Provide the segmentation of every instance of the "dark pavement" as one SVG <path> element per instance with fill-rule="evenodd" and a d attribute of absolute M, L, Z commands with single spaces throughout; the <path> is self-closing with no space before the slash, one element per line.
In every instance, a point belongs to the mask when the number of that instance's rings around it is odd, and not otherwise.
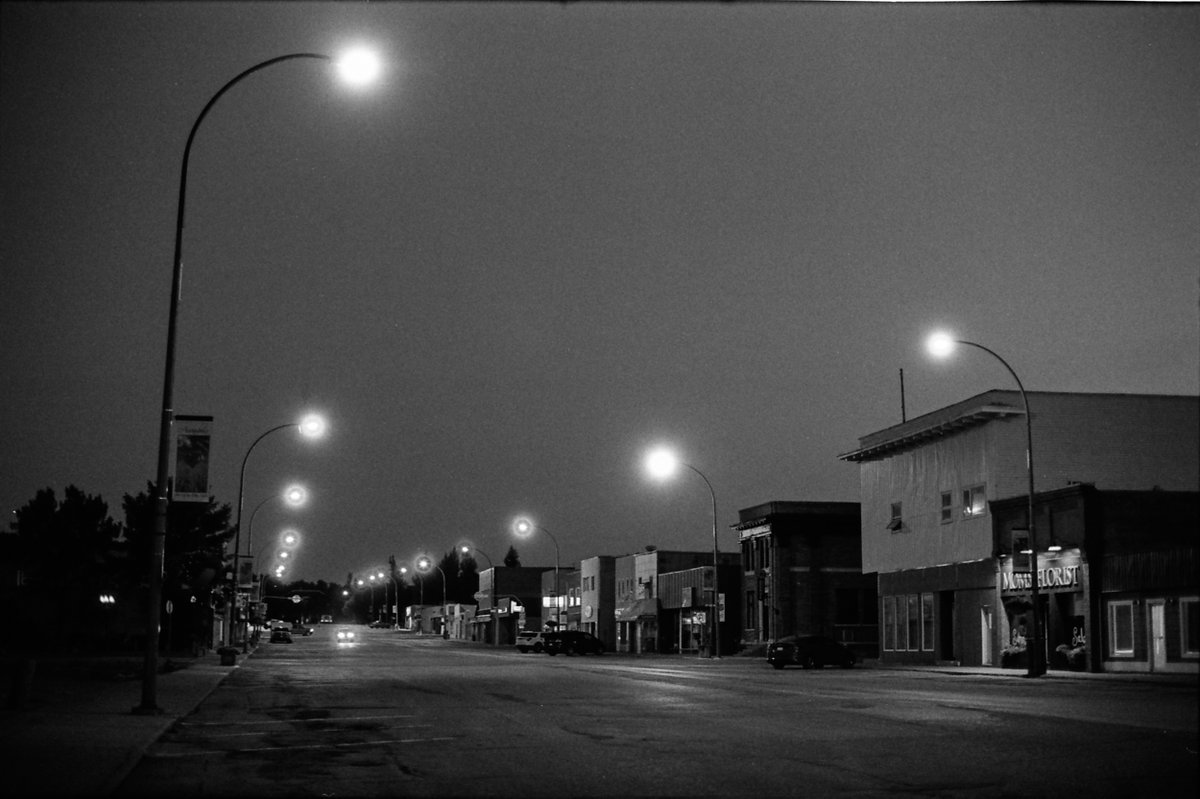
<path fill-rule="evenodd" d="M 16 796 L 105 796 L 119 786 L 150 746 L 178 720 L 190 714 L 248 656 L 238 655 L 236 666 L 222 666 L 216 653 L 194 658 L 171 658 L 167 669 L 157 676 L 158 715 L 139 715 L 131 712 L 141 701 L 140 658 L 49 660 L 39 661 L 33 684 L 23 707 L 0 709 L 0 748 L 5 758 L 4 794 Z M 1197 675 L 1154 674 L 1094 674 L 1070 672 L 1051 672 L 1041 679 L 1052 681 L 1087 680 L 1156 682 L 1169 685 L 1196 684 Z M 1025 679 L 1023 670 L 946 667 L 907 667 L 902 670 L 932 672 L 999 680 Z M 679 660 L 679 655 L 654 655 L 639 657 Z M 723 659 L 731 665 L 746 659 L 735 656 Z M 447 646 L 477 646 L 466 642 L 447 642 Z M 864 667 L 890 670 L 869 663 Z"/>

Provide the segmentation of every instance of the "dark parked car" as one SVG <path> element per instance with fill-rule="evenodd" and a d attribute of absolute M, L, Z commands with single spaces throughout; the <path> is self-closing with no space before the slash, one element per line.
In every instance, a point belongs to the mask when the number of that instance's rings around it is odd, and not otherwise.
<path fill-rule="evenodd" d="M 767 660 L 775 669 L 781 669 L 788 665 L 797 665 L 803 668 L 821 668 L 827 665 L 832 665 L 848 668 L 853 666 L 857 659 L 853 651 L 843 644 L 827 637 L 819 636 L 785 636 L 769 644 L 767 651 Z"/>
<path fill-rule="evenodd" d="M 277 628 L 271 631 L 270 640 L 271 643 L 293 643 L 293 639 L 290 631 L 284 628 Z"/>
<path fill-rule="evenodd" d="M 572 630 L 546 633 L 542 636 L 546 653 L 552 656 L 559 653 L 572 654 L 601 654 L 605 651 L 603 643 L 591 633 L 580 631 Z"/>

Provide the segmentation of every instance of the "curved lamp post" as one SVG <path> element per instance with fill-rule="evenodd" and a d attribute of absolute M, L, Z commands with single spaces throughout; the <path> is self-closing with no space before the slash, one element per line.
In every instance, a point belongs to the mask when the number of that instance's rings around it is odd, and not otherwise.
<path fill-rule="evenodd" d="M 146 642 L 143 669 L 141 703 L 133 708 L 134 714 L 151 715 L 163 712 L 157 705 L 157 665 L 161 614 L 162 576 L 164 562 L 168 499 L 167 488 L 171 431 L 174 413 L 173 398 L 177 321 L 182 275 L 182 243 L 185 213 L 186 187 L 191 146 L 201 123 L 215 103 L 231 88 L 249 75 L 276 64 L 297 59 L 332 60 L 328 55 L 313 53 L 292 53 L 263 61 L 238 74 L 214 94 L 201 111 L 190 129 L 183 154 L 178 195 L 173 267 L 157 457 L 155 515 L 148 580 Z M 361 50 L 343 55 L 338 65 L 343 80 L 355 85 L 366 84 L 378 73 L 378 62 Z"/>
<path fill-rule="evenodd" d="M 512 524 L 512 532 L 522 539 L 526 538 L 535 530 L 543 533 L 549 537 L 554 544 L 556 554 L 554 578 L 555 629 L 561 629 L 560 594 L 559 576 L 560 552 L 558 542 L 548 530 L 536 524 L 530 519 L 526 517 L 517 517 Z"/>
<path fill-rule="evenodd" d="M 446 623 L 447 603 L 447 582 L 444 570 L 427 556 L 420 556 L 417 560 L 415 565 L 418 572 L 422 574 L 427 574 L 432 569 L 436 568 L 442 577 L 443 599 L 443 626 L 442 637 L 448 640 L 449 634 L 448 627 Z M 423 591 L 423 579 L 422 581 L 422 593 Z"/>
<path fill-rule="evenodd" d="M 325 420 L 317 414 L 309 414 L 297 423 L 293 422 L 277 425 L 260 434 L 249 447 L 242 460 L 240 469 L 234 547 L 233 572 L 230 584 L 230 600 L 226 608 L 228 644 L 232 644 L 232 627 L 233 599 L 238 593 L 241 554 L 240 539 L 246 465 L 250 455 L 258 444 L 269 435 L 281 430 L 295 428 L 305 438 L 314 439 L 322 437 L 326 428 Z M 243 650 L 245 653 L 247 644 L 243 631 Z M 247 551 L 252 547 L 248 533 Z"/>
<path fill-rule="evenodd" d="M 974 342 L 956 339 L 943 331 L 931 335 L 927 340 L 927 348 L 931 355 L 941 358 L 949 356 L 959 344 L 980 349 L 1000 362 L 1017 384 L 1022 400 L 1026 424 L 1028 498 L 1027 517 L 1030 558 L 1032 617 L 1031 627 L 1032 641 L 1029 650 L 1027 677 L 1036 677 L 1045 673 L 1041 630 L 1038 575 L 1038 552 L 1035 529 L 1034 504 L 1034 472 L 1032 450 L 1032 423 L 1027 395 L 1021 380 L 1009 364 L 997 353 L 985 346 Z"/>
<path fill-rule="evenodd" d="M 473 552 L 484 556 L 493 572 L 493 581 L 492 592 L 493 604 L 491 610 L 493 633 L 493 645 L 498 645 L 498 621 L 497 608 L 494 601 L 496 593 L 495 579 L 496 577 L 494 564 L 491 558 L 484 552 L 473 545 L 463 543 L 460 547 L 461 554 L 465 555 L 469 555 Z"/>
<path fill-rule="evenodd" d="M 673 476 L 679 466 L 686 467 L 701 477 L 709 491 L 712 504 L 713 574 L 711 616 L 712 658 L 720 658 L 719 597 L 719 547 L 716 496 L 710 481 L 699 469 L 684 461 L 680 461 L 673 451 L 665 447 L 660 447 L 648 452 L 645 461 L 646 471 L 655 479 L 664 480 Z"/>

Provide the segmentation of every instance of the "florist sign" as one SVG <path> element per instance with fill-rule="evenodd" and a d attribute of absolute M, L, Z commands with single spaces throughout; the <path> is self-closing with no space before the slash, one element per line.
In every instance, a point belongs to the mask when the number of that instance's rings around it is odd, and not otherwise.
<path fill-rule="evenodd" d="M 1080 566 L 1078 554 L 1074 554 L 1052 561 L 1042 561 L 1045 565 L 1038 569 L 1038 589 L 1078 589 L 1080 582 Z M 1030 572 L 1013 572 L 1010 561 L 1001 572 L 1001 590 L 1007 592 L 1029 591 L 1032 586 L 1032 576 Z"/>

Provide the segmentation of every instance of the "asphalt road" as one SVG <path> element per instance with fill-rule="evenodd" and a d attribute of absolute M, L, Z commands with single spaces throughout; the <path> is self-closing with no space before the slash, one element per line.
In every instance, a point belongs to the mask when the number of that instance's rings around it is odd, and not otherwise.
<path fill-rule="evenodd" d="M 760 660 L 730 657 L 716 661 L 674 657 L 547 657 L 357 627 L 360 642 L 346 646 L 333 641 L 333 626 L 322 626 L 315 635 L 287 644 L 261 644 L 201 705 L 157 742 L 116 792 L 119 796 L 675 796 L 1192 797 L 1197 789 L 1197 692 L 1195 686 L 1060 679 L 1038 681 L 870 669 L 776 672 Z"/>

